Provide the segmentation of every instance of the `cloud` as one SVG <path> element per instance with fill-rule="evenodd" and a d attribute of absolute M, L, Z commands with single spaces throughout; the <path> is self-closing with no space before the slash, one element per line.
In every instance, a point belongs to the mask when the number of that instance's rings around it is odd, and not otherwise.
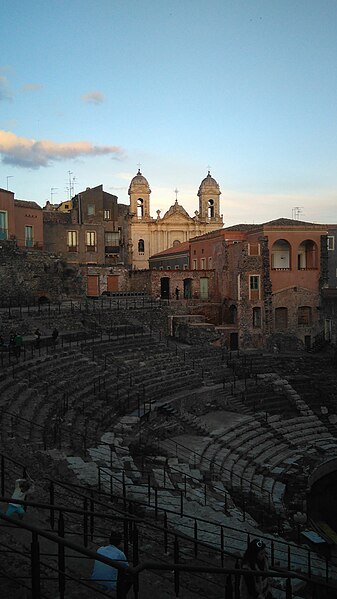
<path fill-rule="evenodd" d="M 101 104 L 104 100 L 105 99 L 104 94 L 98 91 L 93 91 L 85 94 L 81 96 L 81 98 L 84 102 L 88 103 L 97 104 L 95 105 Z"/>
<path fill-rule="evenodd" d="M 0 76 L 0 101 L 5 100 L 12 100 L 12 93 L 9 86 L 7 78 L 3 76 Z"/>
<path fill-rule="evenodd" d="M 15 134 L 8 131 L 0 130 L 0 153 L 2 156 L 2 163 L 15 165 L 20 167 L 38 169 L 36 168 L 50 166 L 51 162 L 69 159 L 74 159 L 83 156 L 93 156 L 111 154 L 116 158 L 121 158 L 123 154 L 123 149 L 117 146 L 98 146 L 86 141 L 59 143 L 48 140 L 37 141 L 29 138 L 19 137 Z"/>
<path fill-rule="evenodd" d="M 43 88 L 42 84 L 34 83 L 27 83 L 22 86 L 22 90 L 25 92 L 33 92 L 41 90 Z"/>

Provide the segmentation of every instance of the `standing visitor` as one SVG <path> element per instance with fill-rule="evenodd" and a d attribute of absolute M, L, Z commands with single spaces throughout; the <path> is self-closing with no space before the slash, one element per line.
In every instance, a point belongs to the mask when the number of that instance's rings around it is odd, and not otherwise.
<path fill-rule="evenodd" d="M 96 560 L 94 564 L 91 580 L 104 587 L 116 593 L 117 587 L 118 568 L 114 568 Z M 126 557 L 121 549 L 122 535 L 118 532 L 112 532 L 110 536 L 110 541 L 108 545 L 100 547 L 97 551 L 97 553 L 103 556 L 119 562 L 126 569 L 129 565 Z"/>
<path fill-rule="evenodd" d="M 12 500 L 18 500 L 25 501 L 29 494 L 33 493 L 34 489 L 34 484 L 31 478 L 27 477 L 22 479 L 17 479 L 15 482 L 15 486 L 14 491 L 12 496 Z M 16 504 L 14 501 L 9 503 L 6 513 L 7 516 L 11 516 L 17 514 L 20 519 L 22 519 L 25 513 L 24 506 L 20 504 Z"/>
<path fill-rule="evenodd" d="M 255 571 L 254 573 L 249 571 L 242 576 L 241 575 L 240 588 L 240 599 L 272 599 L 269 580 L 267 576 L 261 576 L 261 574 L 269 569 L 269 564 L 266 552 L 266 545 L 262 540 L 256 539 L 249 544 L 242 561 L 242 569 Z"/>

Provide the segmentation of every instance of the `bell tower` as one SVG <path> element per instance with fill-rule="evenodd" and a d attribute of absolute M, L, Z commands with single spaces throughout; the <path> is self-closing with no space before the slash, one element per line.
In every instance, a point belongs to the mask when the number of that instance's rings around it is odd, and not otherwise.
<path fill-rule="evenodd" d="M 147 179 L 141 173 L 140 169 L 138 169 L 138 173 L 132 180 L 130 184 L 128 192 L 130 199 L 130 211 L 132 214 L 134 219 L 140 220 L 145 220 L 150 218 L 150 198 L 151 190 L 148 183 Z"/>
<path fill-rule="evenodd" d="M 220 197 L 221 193 L 219 185 L 215 179 L 211 175 L 209 170 L 207 177 L 203 179 L 198 190 L 199 204 L 199 219 L 203 221 L 212 222 L 217 222 L 221 223 L 222 219 L 220 215 Z"/>

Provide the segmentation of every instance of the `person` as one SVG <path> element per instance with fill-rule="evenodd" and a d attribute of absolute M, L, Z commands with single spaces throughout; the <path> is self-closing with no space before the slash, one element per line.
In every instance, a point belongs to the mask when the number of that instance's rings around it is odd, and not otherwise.
<path fill-rule="evenodd" d="M 15 486 L 14 491 L 12 497 L 13 500 L 18 500 L 25 501 L 28 495 L 34 491 L 34 484 L 31 478 L 27 476 L 26 478 L 18 479 L 15 482 Z M 20 519 L 22 519 L 25 512 L 23 504 L 17 504 L 14 502 L 9 502 L 7 510 L 5 515 L 10 516 L 17 514 Z"/>
<path fill-rule="evenodd" d="M 38 328 L 37 328 L 34 333 L 35 341 L 37 349 L 38 348 L 40 347 L 41 332 L 40 332 Z"/>
<path fill-rule="evenodd" d="M 115 592 L 116 594 L 117 586 L 118 569 L 114 568 L 95 559 L 93 570 L 91 577 L 91 580 L 104 587 Z M 116 531 L 111 533 L 109 543 L 109 545 L 100 547 L 97 551 L 98 554 L 120 562 L 123 567 L 127 568 L 129 565 L 126 557 L 120 548 L 122 540 L 122 534 Z"/>
<path fill-rule="evenodd" d="M 53 343 L 55 346 L 58 337 L 59 335 L 58 331 L 55 327 L 52 333 L 52 337 Z"/>
<path fill-rule="evenodd" d="M 14 339 L 14 354 L 18 360 L 19 356 L 20 358 L 21 353 L 21 349 L 23 341 L 23 339 L 20 333 L 16 333 Z"/>
<path fill-rule="evenodd" d="M 240 599 L 272 599 L 272 596 L 268 577 L 264 577 L 258 574 L 269 569 L 269 564 L 266 551 L 266 545 L 262 540 L 254 539 L 248 546 L 243 558 L 241 566 L 243 570 L 253 570 L 257 571 L 257 576 L 250 572 L 241 576 L 240 583 Z"/>

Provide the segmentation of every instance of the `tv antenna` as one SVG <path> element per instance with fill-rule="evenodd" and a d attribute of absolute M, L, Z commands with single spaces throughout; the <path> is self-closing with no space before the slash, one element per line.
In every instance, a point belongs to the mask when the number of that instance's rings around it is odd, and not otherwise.
<path fill-rule="evenodd" d="M 50 190 L 50 201 L 52 205 L 53 201 L 53 195 L 55 195 L 55 191 L 53 191 L 59 189 L 55 187 L 51 187 Z"/>
<path fill-rule="evenodd" d="M 302 207 L 297 206 L 292 208 L 292 219 L 295 220 L 299 220 L 300 215 L 303 211 L 303 207 Z"/>

